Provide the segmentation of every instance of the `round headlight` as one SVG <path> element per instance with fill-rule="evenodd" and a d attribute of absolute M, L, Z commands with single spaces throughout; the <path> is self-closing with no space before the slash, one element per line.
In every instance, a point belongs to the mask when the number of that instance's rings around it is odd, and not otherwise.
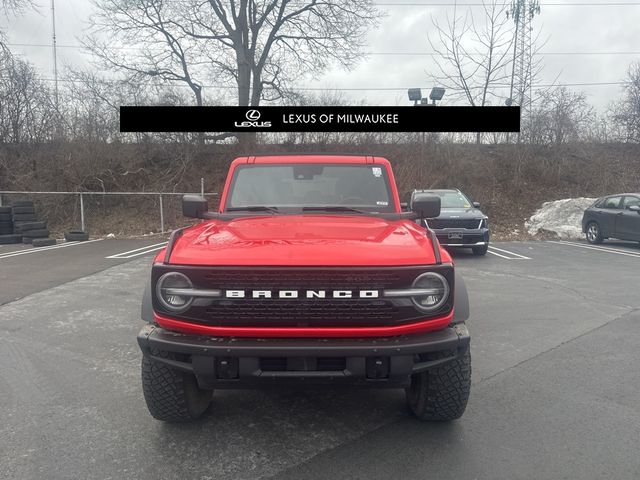
<path fill-rule="evenodd" d="M 160 277 L 156 285 L 156 291 L 157 297 L 162 306 L 171 311 L 178 313 L 187 310 L 193 301 L 193 297 L 176 294 L 172 289 L 179 289 L 192 288 L 193 286 L 191 282 L 187 276 L 178 272 L 169 272 Z"/>
<path fill-rule="evenodd" d="M 411 297 L 414 303 L 420 310 L 431 312 L 438 309 L 447 301 L 450 290 L 447 280 L 440 274 L 433 272 L 427 272 L 418 276 L 413 283 L 412 287 L 431 291 L 427 295 Z"/>

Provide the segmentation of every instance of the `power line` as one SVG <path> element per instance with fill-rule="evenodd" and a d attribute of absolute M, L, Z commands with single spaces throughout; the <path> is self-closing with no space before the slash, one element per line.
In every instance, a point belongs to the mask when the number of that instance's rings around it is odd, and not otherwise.
<path fill-rule="evenodd" d="M 294 91 L 400 91 L 404 92 L 410 87 L 293 87 L 288 89 Z M 629 85 L 630 81 L 617 81 L 613 82 L 580 82 L 541 84 L 534 85 L 534 88 L 569 87 L 588 86 L 606 86 Z M 204 88 L 218 89 L 222 90 L 237 89 L 237 86 L 213 85 L 200 85 Z M 83 80 L 65 79 L 59 79 L 58 82 L 73 83 L 88 83 Z M 124 81 L 111 80 L 98 80 L 97 83 L 106 84 L 119 84 Z M 494 84 L 494 87 L 504 88 L 509 87 L 509 84 Z M 171 86 L 189 88 L 188 85 L 180 84 L 170 84 Z M 56 79 L 43 77 L 39 80 L 48 81 L 53 81 Z M 274 87 L 265 86 L 264 89 L 273 90 Z M 448 90 L 462 90 L 460 89 L 448 88 Z M 428 90 L 430 87 L 423 86 L 422 88 Z M 0 79 L 7 79 L 4 77 L 0 77 Z"/>
<path fill-rule="evenodd" d="M 549 55 L 560 56 L 567 56 L 580 55 L 585 56 L 594 55 L 640 55 L 640 51 L 596 51 L 574 52 L 552 52 L 536 52 L 532 55 L 541 56 Z M 381 56 L 439 56 L 438 52 L 382 52 L 371 51 L 362 53 L 366 55 Z M 5 45 L 16 47 L 51 48 L 51 44 L 21 43 L 5 43 Z M 84 49 L 85 47 L 81 45 L 74 45 L 70 44 L 66 45 L 56 44 L 57 48 Z M 131 47 L 111 47 L 109 48 L 120 50 L 141 50 L 141 48 Z"/>

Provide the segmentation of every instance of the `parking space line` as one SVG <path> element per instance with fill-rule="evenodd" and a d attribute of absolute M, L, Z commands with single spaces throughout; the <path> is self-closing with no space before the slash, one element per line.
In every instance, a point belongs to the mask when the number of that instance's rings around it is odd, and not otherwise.
<path fill-rule="evenodd" d="M 157 244 L 151 245 L 120 253 L 105 257 L 105 258 L 110 259 L 127 259 L 153 252 L 161 249 L 166 246 L 167 242 L 163 242 Z"/>
<path fill-rule="evenodd" d="M 100 241 L 104 239 L 96 239 L 92 240 L 78 242 L 80 241 L 66 242 L 61 244 L 45 247 L 34 247 L 27 250 L 23 250 L 15 252 L 8 252 L 0 255 L 0 259 L 10 258 L 16 256 L 26 255 L 46 251 L 59 249 Z"/>
<path fill-rule="evenodd" d="M 487 250 L 487 253 L 500 257 L 504 259 L 511 260 L 512 258 L 502 255 L 491 250 Z"/>
<path fill-rule="evenodd" d="M 0 259 L 17 255 L 32 253 L 36 251 L 42 251 L 60 248 L 63 246 L 68 246 L 72 244 L 79 243 L 75 241 L 73 242 L 68 242 L 64 244 L 58 244 L 50 246 L 38 248 L 32 247 L 32 248 L 13 251 L 0 254 Z"/>
<path fill-rule="evenodd" d="M 553 243 L 570 247 L 587 249 L 626 256 L 640 258 L 640 252 L 638 253 L 607 247 L 603 247 L 587 245 L 565 241 L 555 241 L 549 240 L 549 243 Z"/>
<path fill-rule="evenodd" d="M 531 258 L 520 254 L 503 249 L 493 246 L 490 245 L 489 248 L 491 253 L 497 254 L 495 252 L 491 252 L 491 250 L 495 250 L 517 257 L 516 259 L 522 259 L 531 260 Z M 511 259 L 513 258 L 508 258 Z"/>

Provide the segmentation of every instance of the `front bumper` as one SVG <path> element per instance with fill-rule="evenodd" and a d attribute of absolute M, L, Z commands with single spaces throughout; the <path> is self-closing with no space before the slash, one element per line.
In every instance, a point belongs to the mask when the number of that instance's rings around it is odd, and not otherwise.
<path fill-rule="evenodd" d="M 145 325 L 138 335 L 137 339 L 143 354 L 172 368 L 195 375 L 201 388 L 210 389 L 216 388 L 231 389 L 289 385 L 342 385 L 372 387 L 407 387 L 412 374 L 423 372 L 455 360 L 469 348 L 470 336 L 463 322 L 435 332 L 384 338 L 261 338 L 207 337 L 175 333 L 151 324 Z"/>
<path fill-rule="evenodd" d="M 443 228 L 445 229 L 433 229 L 439 242 L 442 246 L 459 247 L 479 247 L 488 245 L 489 241 L 489 229 L 486 228 L 478 229 Z"/>

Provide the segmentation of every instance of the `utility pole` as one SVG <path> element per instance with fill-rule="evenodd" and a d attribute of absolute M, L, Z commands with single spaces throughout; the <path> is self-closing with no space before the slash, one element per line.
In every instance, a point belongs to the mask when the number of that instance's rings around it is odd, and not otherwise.
<path fill-rule="evenodd" d="M 540 13 L 540 5 L 538 0 L 513 0 L 510 10 L 506 14 L 513 19 L 515 26 L 511 79 L 510 86 L 510 93 L 507 101 L 507 105 L 520 105 L 521 125 L 522 123 L 522 110 L 531 99 L 532 65 L 532 28 L 531 23 L 535 15 Z M 518 144 L 520 141 L 520 131 L 517 135 Z M 529 95 L 527 99 L 527 90 L 529 90 Z M 507 141 L 509 141 L 509 134 L 507 134 Z"/>
<path fill-rule="evenodd" d="M 54 97 L 56 112 L 58 109 L 59 100 L 58 93 L 58 82 L 57 59 L 56 30 L 55 17 L 55 0 L 51 0 L 51 9 L 52 31 L 52 44 L 53 64 L 54 86 Z"/>

